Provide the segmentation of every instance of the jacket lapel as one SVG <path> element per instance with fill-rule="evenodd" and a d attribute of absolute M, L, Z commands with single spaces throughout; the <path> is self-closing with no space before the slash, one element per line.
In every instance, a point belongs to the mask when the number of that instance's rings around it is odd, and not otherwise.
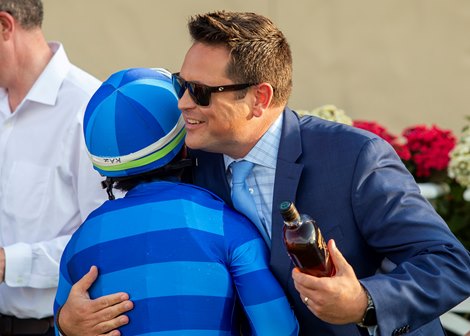
<path fill-rule="evenodd" d="M 271 256 L 270 262 L 272 270 L 283 286 L 287 286 L 290 276 L 291 261 L 288 255 L 283 242 L 283 221 L 278 209 L 281 201 L 291 201 L 295 202 L 297 190 L 303 168 L 303 164 L 296 162 L 302 153 L 300 126 L 298 116 L 287 107 L 284 112 L 284 118 L 280 145 L 277 160 L 274 190 L 272 216 L 272 233 Z"/>

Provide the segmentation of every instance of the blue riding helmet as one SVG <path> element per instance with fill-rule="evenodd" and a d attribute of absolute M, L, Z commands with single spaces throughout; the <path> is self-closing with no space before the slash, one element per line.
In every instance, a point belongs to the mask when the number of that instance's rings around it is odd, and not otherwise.
<path fill-rule="evenodd" d="M 122 177 L 144 173 L 166 165 L 177 155 L 184 143 L 185 132 L 183 119 L 180 111 L 177 106 L 178 100 L 172 85 L 171 74 L 164 69 L 132 68 L 116 72 L 108 78 L 93 95 L 86 108 L 84 119 L 84 131 L 85 141 L 93 166 L 101 175 L 109 177 Z"/>

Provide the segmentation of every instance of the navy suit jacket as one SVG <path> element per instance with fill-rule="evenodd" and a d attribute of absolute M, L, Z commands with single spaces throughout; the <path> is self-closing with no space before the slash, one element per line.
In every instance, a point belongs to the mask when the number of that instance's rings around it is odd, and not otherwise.
<path fill-rule="evenodd" d="M 391 146 L 379 137 L 363 130 L 313 117 L 298 117 L 296 113 L 285 108 L 282 135 L 278 154 L 273 199 L 272 224 L 271 269 L 286 292 L 293 306 L 299 321 L 301 335 L 339 335 L 343 336 L 368 335 L 367 331 L 352 324 L 339 326 L 326 323 L 317 318 L 306 308 L 294 287 L 291 272 L 293 266 L 283 245 L 282 232 L 283 222 L 277 206 L 284 200 L 294 201 L 300 212 L 309 214 L 317 221 L 326 239 L 334 238 L 338 247 L 372 297 L 376 307 L 380 335 L 445 335 L 437 317 L 470 295 L 470 261 L 469 254 L 430 205 L 421 195 L 416 183 Z M 194 172 L 194 183 L 213 191 L 231 205 L 230 188 L 226 179 L 223 155 L 191 150 L 191 155 L 197 158 L 197 166 Z"/>

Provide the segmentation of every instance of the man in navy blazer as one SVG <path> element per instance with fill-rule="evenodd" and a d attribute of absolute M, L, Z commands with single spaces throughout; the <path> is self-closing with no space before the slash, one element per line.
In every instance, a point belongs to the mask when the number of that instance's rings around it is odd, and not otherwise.
<path fill-rule="evenodd" d="M 438 317 L 470 295 L 470 261 L 469 254 L 426 200 L 422 197 L 414 180 L 391 147 L 383 140 L 365 131 L 311 117 L 300 118 L 285 106 L 289 97 L 285 93 L 290 82 L 288 45 L 282 33 L 266 18 L 252 13 L 217 12 L 197 16 L 190 21 L 189 28 L 194 43 L 187 53 L 179 74 L 174 75 L 174 86 L 180 98 L 179 106 L 186 121 L 187 131 L 186 144 L 191 148 L 201 150 L 192 152 L 198 163 L 194 176 L 195 183 L 213 191 L 230 204 L 230 161 L 246 160 L 256 163 L 252 175 L 248 179 L 259 214 L 271 237 L 271 268 L 292 300 L 302 335 L 398 335 L 408 333 L 412 335 L 444 335 Z M 332 239 L 328 245 L 337 270 L 333 278 L 318 278 L 294 271 L 282 241 L 282 220 L 277 207 L 284 200 L 294 201 L 300 211 L 310 215 L 317 220 L 326 239 Z M 253 84 L 243 93 L 222 92 L 226 83 Z M 270 187 L 264 176 L 272 173 L 274 178 Z M 206 100 L 202 93 L 203 89 L 212 92 Z M 274 170 L 269 163 L 273 156 L 275 160 Z"/>
<path fill-rule="evenodd" d="M 172 76 L 186 128 L 186 143 L 197 162 L 194 172 L 194 183 L 210 189 L 231 205 L 231 162 L 243 160 L 252 162 L 255 166 L 247 179 L 259 219 L 271 240 L 271 268 L 290 299 L 299 322 L 301 335 L 334 335 L 343 336 L 366 335 L 445 335 L 438 317 L 470 295 L 470 256 L 429 204 L 421 195 L 415 182 L 394 151 L 385 141 L 366 131 L 312 117 L 300 117 L 286 106 L 292 85 L 292 62 L 290 48 L 284 36 L 268 18 L 252 13 L 236 13 L 223 11 L 194 16 L 188 24 L 194 42 L 186 55 L 180 72 Z M 300 211 L 315 217 L 326 239 L 337 273 L 331 278 L 319 278 L 301 273 L 293 267 L 282 241 L 282 220 L 277 207 L 284 200 L 294 201 Z M 126 294 L 120 293 L 94 300 L 87 299 L 86 291 L 98 274 L 94 270 L 75 285 L 61 313 L 60 324 L 69 336 L 102 334 L 126 323 L 124 312 L 133 307 Z"/>
<path fill-rule="evenodd" d="M 469 296 L 469 255 L 428 202 L 422 197 L 414 180 L 390 146 L 386 142 L 372 134 L 358 129 L 312 117 L 299 117 L 287 107 L 283 113 L 284 120 L 277 162 L 273 202 L 272 223 L 271 268 L 292 300 L 300 325 L 301 335 L 367 335 L 367 329 L 358 327 L 353 323 L 338 325 L 323 322 L 310 311 L 302 299 L 308 294 L 311 300 L 315 299 L 315 292 L 305 288 L 301 295 L 296 291 L 291 275 L 292 265 L 282 241 L 282 219 L 276 206 L 284 200 L 294 200 L 298 208 L 313 216 L 320 226 L 326 239 L 333 239 L 361 283 L 373 298 L 381 335 L 399 335 L 407 332 L 411 335 L 444 335 L 438 316 Z M 230 186 L 226 183 L 223 155 L 193 150 L 192 155 L 198 158 L 198 167 L 195 171 L 195 182 L 213 191 L 231 205 Z M 331 300 L 339 294 L 337 286 L 333 285 L 332 293 L 325 292 L 325 300 Z M 340 318 L 345 307 L 334 305 L 335 309 Z M 332 319 L 332 323 L 344 322 Z M 306 281 L 312 277 L 304 275 Z"/>

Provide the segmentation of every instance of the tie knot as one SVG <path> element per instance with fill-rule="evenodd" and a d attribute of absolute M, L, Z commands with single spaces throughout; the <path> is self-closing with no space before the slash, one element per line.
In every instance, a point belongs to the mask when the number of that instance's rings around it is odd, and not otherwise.
<path fill-rule="evenodd" d="M 244 183 L 244 182 L 249 174 L 252 170 L 254 165 L 253 163 L 245 160 L 240 160 L 242 161 L 234 162 L 231 164 L 232 172 L 232 183 Z"/>

